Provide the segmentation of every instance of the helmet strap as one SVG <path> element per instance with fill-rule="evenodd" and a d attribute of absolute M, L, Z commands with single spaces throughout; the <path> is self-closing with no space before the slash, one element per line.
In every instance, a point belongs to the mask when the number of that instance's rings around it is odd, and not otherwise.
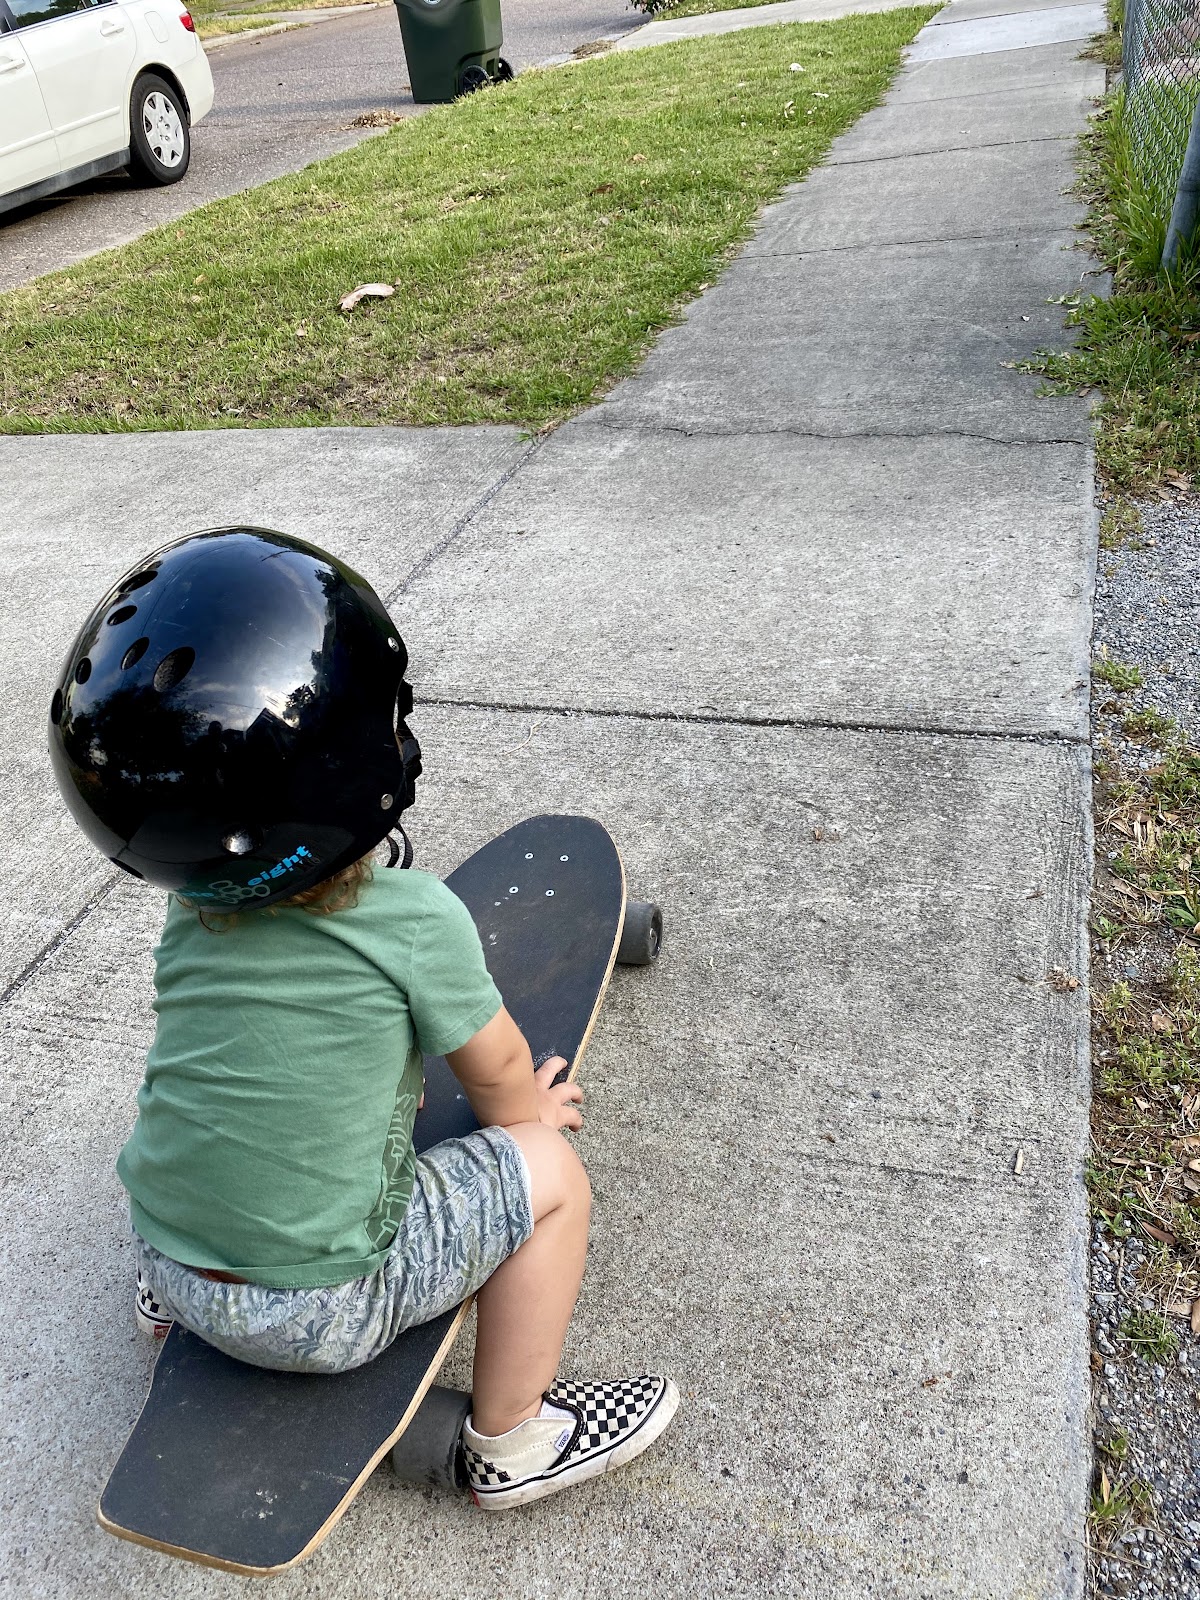
<path fill-rule="evenodd" d="M 411 867 L 414 857 L 414 852 L 410 841 L 405 831 L 401 826 L 397 825 L 395 831 L 403 842 L 403 850 L 393 834 L 387 835 L 386 840 L 389 852 L 389 858 L 385 865 L 389 868 L 393 868 L 399 863 L 402 870 Z"/>

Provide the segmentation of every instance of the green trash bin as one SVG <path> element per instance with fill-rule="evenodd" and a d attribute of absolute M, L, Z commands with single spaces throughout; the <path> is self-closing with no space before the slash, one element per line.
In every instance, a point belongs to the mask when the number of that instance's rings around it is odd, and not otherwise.
<path fill-rule="evenodd" d="M 512 69 L 499 53 L 503 41 L 500 0 L 395 0 L 414 100 L 424 103 L 449 101 L 464 93 L 513 77 Z"/>

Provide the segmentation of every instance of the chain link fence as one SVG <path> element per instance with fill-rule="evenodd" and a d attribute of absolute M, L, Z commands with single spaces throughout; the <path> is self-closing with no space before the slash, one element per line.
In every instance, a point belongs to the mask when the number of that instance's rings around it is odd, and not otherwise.
<path fill-rule="evenodd" d="M 1196 225 L 1197 185 L 1200 169 L 1200 0 L 1126 0 L 1123 29 L 1123 76 L 1126 120 L 1135 167 L 1158 216 L 1169 231 L 1164 259 L 1171 261 L 1173 238 L 1190 237 Z"/>

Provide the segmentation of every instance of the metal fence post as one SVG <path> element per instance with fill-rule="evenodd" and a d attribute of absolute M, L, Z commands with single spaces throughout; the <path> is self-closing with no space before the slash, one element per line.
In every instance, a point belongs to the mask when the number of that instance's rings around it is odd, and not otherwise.
<path fill-rule="evenodd" d="M 1128 146 L 1131 182 L 1138 191 L 1136 208 L 1142 233 L 1151 228 L 1164 240 L 1160 258 L 1163 268 L 1175 268 L 1200 224 L 1200 125 L 1196 118 L 1200 99 L 1200 0 L 1124 0 L 1122 43 L 1123 87 L 1120 134 Z"/>
<path fill-rule="evenodd" d="M 1142 35 L 1141 0 L 1126 0 L 1122 25 L 1122 75 L 1127 97 L 1136 90 L 1140 74 L 1140 48 Z"/>
<path fill-rule="evenodd" d="M 1163 266 L 1169 270 L 1177 266 L 1180 249 L 1192 242 L 1200 216 L 1200 99 L 1197 99 L 1182 167 L 1176 190 L 1162 258 Z"/>

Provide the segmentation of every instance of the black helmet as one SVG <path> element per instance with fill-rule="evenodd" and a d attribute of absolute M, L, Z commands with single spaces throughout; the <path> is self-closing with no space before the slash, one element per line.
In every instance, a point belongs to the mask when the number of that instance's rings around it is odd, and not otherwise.
<path fill-rule="evenodd" d="M 412 707 L 405 646 L 372 587 L 344 564 L 303 541 L 259 528 L 230 527 L 189 535 L 148 556 L 115 585 L 88 618 L 69 653 L 50 710 L 50 751 L 59 787 L 75 819 L 103 853 L 125 870 L 216 911 L 267 905 L 320 882 L 365 854 L 386 836 L 413 799 L 421 753 L 404 720 Z"/>

